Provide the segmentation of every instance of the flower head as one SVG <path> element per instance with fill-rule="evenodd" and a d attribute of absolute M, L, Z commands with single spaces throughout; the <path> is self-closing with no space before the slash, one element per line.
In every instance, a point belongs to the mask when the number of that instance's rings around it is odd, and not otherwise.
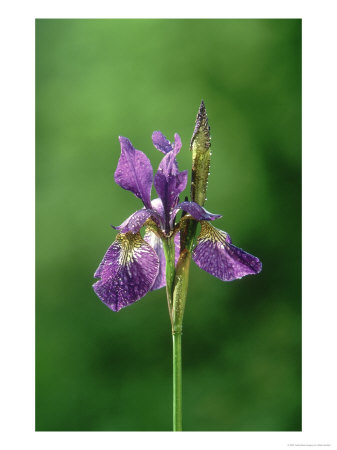
<path fill-rule="evenodd" d="M 164 154 L 154 178 L 150 160 L 142 151 L 136 150 L 127 138 L 120 136 L 121 154 L 114 177 L 116 183 L 132 193 L 142 201 L 143 207 L 135 212 L 120 225 L 113 228 L 119 231 L 116 239 L 107 251 L 94 276 L 100 279 L 93 286 L 95 293 L 112 310 L 117 311 L 137 301 L 151 290 L 158 289 L 166 285 L 166 263 L 163 245 L 164 240 L 173 239 L 175 250 L 175 263 L 177 264 L 180 252 L 180 233 L 187 218 L 201 223 L 201 231 L 192 253 L 193 259 L 198 266 L 223 281 L 229 281 L 260 272 L 263 264 L 257 258 L 234 246 L 228 234 L 214 227 L 209 223 L 222 216 L 206 211 L 203 207 L 206 192 L 210 154 L 209 128 L 203 102 L 197 117 L 197 121 L 191 144 L 193 155 L 192 188 L 192 201 L 179 202 L 179 196 L 186 188 L 188 172 L 179 170 L 176 158 L 182 146 L 180 136 L 175 134 L 173 144 L 159 131 L 155 131 L 152 136 L 153 146 Z M 158 197 L 151 201 L 151 192 L 153 183 Z M 176 223 L 176 216 L 179 210 L 185 211 L 180 221 Z M 142 227 L 146 228 L 144 238 L 139 234 Z"/>

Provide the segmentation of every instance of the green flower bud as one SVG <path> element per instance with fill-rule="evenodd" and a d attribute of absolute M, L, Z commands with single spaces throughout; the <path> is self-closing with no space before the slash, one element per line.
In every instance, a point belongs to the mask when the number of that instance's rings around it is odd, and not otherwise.
<path fill-rule="evenodd" d="M 195 128 L 191 140 L 190 149 L 192 152 L 192 173 L 191 196 L 191 200 L 203 206 L 206 200 L 206 195 L 209 171 L 210 167 L 211 150 L 210 149 L 211 144 L 210 129 L 204 102 L 202 101 L 197 115 Z"/>

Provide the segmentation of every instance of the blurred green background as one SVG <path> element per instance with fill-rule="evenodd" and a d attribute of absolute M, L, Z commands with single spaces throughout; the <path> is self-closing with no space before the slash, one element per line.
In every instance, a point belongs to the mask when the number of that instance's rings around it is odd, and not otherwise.
<path fill-rule="evenodd" d="M 215 225 L 231 234 L 233 243 L 258 256 L 264 262 L 261 274 L 225 284 L 192 264 L 185 317 L 183 341 L 183 377 L 184 429 L 192 431 L 292 431 L 301 430 L 301 20 L 36 20 L 36 385 L 36 430 L 121 430 L 171 430 L 171 337 L 165 290 L 152 292 L 135 304 L 117 313 L 111 311 L 92 293 L 93 274 L 116 233 L 109 224 L 119 224 L 142 204 L 133 195 L 114 184 L 113 176 L 120 153 L 118 135 L 126 136 L 150 157 L 155 170 L 162 155 L 152 147 L 151 133 L 159 129 L 172 140 L 175 131 L 181 135 L 183 147 L 178 159 L 181 170 L 191 168 L 189 145 L 199 104 L 204 98 L 211 127 L 213 153 L 206 209 L 224 215 Z"/>

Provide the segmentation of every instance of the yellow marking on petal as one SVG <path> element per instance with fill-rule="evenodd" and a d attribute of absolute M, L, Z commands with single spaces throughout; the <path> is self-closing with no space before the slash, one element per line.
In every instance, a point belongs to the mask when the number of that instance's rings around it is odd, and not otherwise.
<path fill-rule="evenodd" d="M 129 263 L 133 262 L 135 257 L 137 253 L 145 242 L 139 232 L 135 234 L 129 232 L 126 233 L 121 233 L 116 236 L 116 240 L 121 247 L 121 251 L 119 259 L 119 263 L 121 266 L 125 266 Z"/>
<path fill-rule="evenodd" d="M 146 228 L 146 230 L 150 230 L 151 231 L 159 237 L 159 238 L 164 239 L 164 235 L 163 233 L 154 221 L 150 218 L 149 219 L 148 218 L 144 224 L 144 225 Z"/>
<path fill-rule="evenodd" d="M 200 222 L 201 226 L 201 231 L 198 237 L 197 243 L 202 242 L 200 241 L 210 240 L 211 242 L 218 243 L 220 242 L 223 246 L 227 245 L 226 239 L 227 235 L 228 234 L 223 231 L 218 229 L 211 225 L 206 221 L 202 221 Z"/>

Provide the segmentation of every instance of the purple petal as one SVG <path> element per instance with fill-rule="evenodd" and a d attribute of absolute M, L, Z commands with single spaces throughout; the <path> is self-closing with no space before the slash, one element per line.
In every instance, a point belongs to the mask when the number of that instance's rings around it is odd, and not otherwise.
<path fill-rule="evenodd" d="M 151 205 L 152 209 L 158 213 L 159 215 L 163 215 L 164 214 L 164 210 L 162 202 L 160 198 L 157 198 L 151 201 Z"/>
<path fill-rule="evenodd" d="M 98 297 L 113 311 L 117 311 L 133 303 L 143 297 L 151 288 L 158 274 L 159 266 L 158 256 L 151 246 L 144 241 L 139 233 L 136 234 L 129 233 L 125 234 L 118 234 L 114 243 L 110 246 L 103 259 L 94 276 L 102 278 L 94 284 L 93 288 Z"/>
<path fill-rule="evenodd" d="M 187 171 L 179 172 L 176 161 L 176 155 L 180 150 L 180 146 L 178 143 L 173 150 L 166 154 L 166 155 L 162 160 L 155 176 L 154 183 L 158 195 L 162 201 L 165 213 L 166 223 L 166 228 L 169 228 L 170 213 L 177 203 L 179 194 L 186 188 L 188 172 Z"/>
<path fill-rule="evenodd" d="M 161 200 L 158 198 L 151 201 L 151 209 L 147 209 L 143 208 L 135 212 L 120 225 L 118 226 L 110 225 L 115 229 L 123 233 L 131 232 L 136 233 L 140 230 L 148 218 L 152 218 L 157 224 L 161 229 L 163 222 L 163 208 Z"/>
<path fill-rule="evenodd" d="M 114 176 L 115 182 L 123 188 L 132 192 L 145 203 L 144 204 L 147 208 L 151 208 L 151 199 L 150 201 L 153 176 L 153 170 L 150 161 L 144 153 L 138 150 L 135 150 L 130 141 L 124 137 L 118 137 L 121 145 L 121 155 Z"/>
<path fill-rule="evenodd" d="M 222 217 L 222 216 L 217 214 L 213 214 L 209 212 L 197 203 L 185 201 L 178 204 L 176 210 L 181 209 L 185 211 L 191 215 L 194 218 L 199 221 L 205 220 L 208 221 L 212 221 Z"/>
<path fill-rule="evenodd" d="M 161 239 L 156 236 L 152 231 L 148 230 L 147 229 L 143 239 L 154 249 L 157 254 L 159 261 L 159 269 L 157 277 L 151 289 L 152 290 L 160 289 L 166 285 L 166 261 L 162 243 Z M 176 265 L 179 258 L 180 250 L 180 233 L 177 233 L 174 238 L 175 244 L 175 263 Z"/>
<path fill-rule="evenodd" d="M 153 217 L 154 220 L 161 229 L 164 229 L 165 225 L 164 207 L 160 198 L 157 198 L 151 201 L 151 205 L 152 209 L 155 213 Z"/>
<path fill-rule="evenodd" d="M 262 269 L 262 264 L 258 258 L 246 252 L 232 244 L 230 236 L 226 233 L 214 227 L 207 222 L 202 221 L 201 224 L 201 232 L 198 238 L 197 244 L 193 252 L 193 259 L 198 266 L 212 275 L 224 281 L 229 281 L 241 278 L 246 275 L 259 273 Z"/>
<path fill-rule="evenodd" d="M 177 264 L 180 254 L 180 232 L 177 232 L 174 237 L 175 249 L 175 265 Z"/>
<path fill-rule="evenodd" d="M 154 131 L 152 135 L 152 137 L 153 145 L 160 151 L 165 154 L 169 153 L 170 152 L 175 148 L 179 147 L 179 151 L 181 147 L 181 140 L 179 135 L 175 133 L 175 142 L 173 146 L 170 141 L 159 131 Z"/>
<path fill-rule="evenodd" d="M 160 151 L 165 154 L 173 150 L 173 147 L 170 141 L 159 131 L 154 131 L 152 135 L 152 141 L 154 146 Z"/>
<path fill-rule="evenodd" d="M 166 285 L 166 262 L 162 242 L 160 238 L 156 236 L 156 234 L 151 231 L 147 229 L 144 236 L 144 240 L 153 248 L 156 253 L 158 257 L 159 263 L 159 267 L 158 274 L 151 289 L 152 290 L 160 289 Z"/>
<path fill-rule="evenodd" d="M 134 213 L 128 218 L 119 226 L 111 226 L 115 229 L 118 230 L 122 233 L 132 232 L 133 233 L 137 233 L 141 228 L 144 224 L 147 219 L 153 215 L 154 211 L 151 209 L 143 209 L 139 210 Z"/>

